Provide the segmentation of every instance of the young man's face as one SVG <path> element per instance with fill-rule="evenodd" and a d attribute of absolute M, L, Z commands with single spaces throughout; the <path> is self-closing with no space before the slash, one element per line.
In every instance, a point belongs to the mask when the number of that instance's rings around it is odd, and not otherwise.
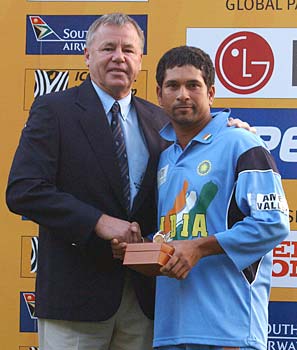
<path fill-rule="evenodd" d="M 198 69 L 191 65 L 181 66 L 166 70 L 163 85 L 157 87 L 157 95 L 160 106 L 162 106 L 169 116 L 174 126 L 178 127 L 189 126 L 193 126 L 197 127 L 206 125 L 210 119 L 210 107 L 214 99 L 215 89 L 212 85 L 209 90 L 204 81 L 201 70 Z"/>

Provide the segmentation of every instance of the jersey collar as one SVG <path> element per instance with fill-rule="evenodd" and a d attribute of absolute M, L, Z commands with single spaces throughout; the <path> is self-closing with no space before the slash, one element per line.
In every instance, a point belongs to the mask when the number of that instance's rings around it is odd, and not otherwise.
<path fill-rule="evenodd" d="M 191 142 L 195 141 L 201 143 L 207 144 L 212 142 L 221 127 L 226 126 L 228 118 L 231 113 L 231 109 L 225 109 L 211 114 L 213 119 L 191 140 Z M 176 135 L 173 127 L 170 122 L 164 126 L 160 132 L 161 137 L 168 141 L 172 142 L 177 143 Z"/>

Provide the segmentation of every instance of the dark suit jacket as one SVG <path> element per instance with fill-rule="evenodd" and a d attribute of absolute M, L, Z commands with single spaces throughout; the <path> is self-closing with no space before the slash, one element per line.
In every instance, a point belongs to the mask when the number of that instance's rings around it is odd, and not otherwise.
<path fill-rule="evenodd" d="M 36 313 L 37 317 L 68 320 L 95 321 L 105 320 L 113 315 L 119 307 L 122 294 L 125 269 L 119 261 L 112 258 L 110 243 L 97 237 L 93 230 L 98 219 L 102 213 L 126 220 L 137 221 L 140 225 L 144 236 L 156 230 L 155 184 L 157 163 L 160 151 L 166 146 L 159 136 L 159 130 L 168 119 L 160 108 L 140 98 L 132 97 L 147 144 L 150 156 L 144 180 L 134 201 L 131 216 L 125 213 L 120 174 L 112 144 L 112 136 L 103 107 L 91 83 L 89 77 L 83 84 L 65 91 L 46 95 L 36 99 L 32 106 L 27 124 L 23 130 L 19 145 L 12 165 L 7 190 L 7 203 L 10 210 L 26 217 L 39 224 L 39 238 L 38 269 L 36 283 Z M 152 279 L 133 272 L 133 281 L 140 306 L 148 317 L 152 318 L 154 304 Z"/>

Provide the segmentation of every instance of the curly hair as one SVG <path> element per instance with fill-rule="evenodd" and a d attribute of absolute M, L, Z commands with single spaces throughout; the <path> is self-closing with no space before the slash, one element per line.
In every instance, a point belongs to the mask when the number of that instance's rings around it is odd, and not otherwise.
<path fill-rule="evenodd" d="M 209 89 L 214 84 L 215 76 L 215 71 L 213 63 L 209 55 L 199 48 L 190 46 L 180 46 L 171 49 L 164 54 L 159 61 L 157 66 L 156 73 L 156 81 L 161 88 L 164 81 L 165 75 L 167 69 L 171 69 L 175 67 L 180 67 L 188 65 L 191 65 L 200 70 L 201 70 L 205 83 Z"/>

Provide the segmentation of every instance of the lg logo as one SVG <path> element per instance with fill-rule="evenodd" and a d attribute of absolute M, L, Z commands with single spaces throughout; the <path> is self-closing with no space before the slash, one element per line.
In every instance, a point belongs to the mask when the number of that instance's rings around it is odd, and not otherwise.
<path fill-rule="evenodd" d="M 270 79 L 274 68 L 274 58 L 272 50 L 270 46 L 264 38 L 257 34 L 252 32 L 242 31 L 233 34 L 229 36 L 222 42 L 217 50 L 215 60 L 216 72 L 219 79 L 224 87 L 233 92 L 239 94 L 248 94 L 256 92 L 265 86 Z"/>

